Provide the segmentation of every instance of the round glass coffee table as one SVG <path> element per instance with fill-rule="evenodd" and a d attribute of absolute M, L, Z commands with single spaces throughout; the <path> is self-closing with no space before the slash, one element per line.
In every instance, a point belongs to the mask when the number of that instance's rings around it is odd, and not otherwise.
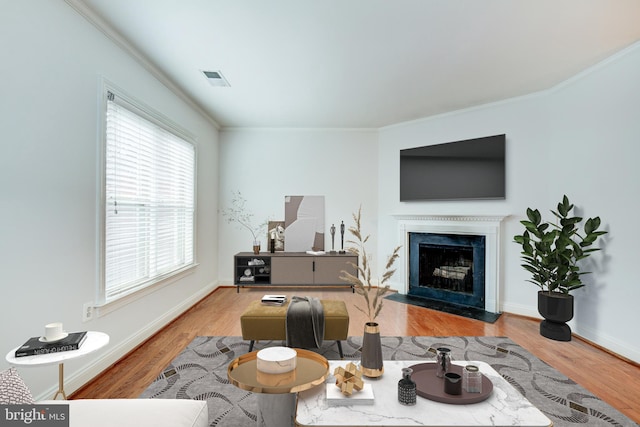
<path fill-rule="evenodd" d="M 250 352 L 235 359 L 229 364 L 227 373 L 229 381 L 238 388 L 256 393 L 258 398 L 258 416 L 257 425 L 261 427 L 281 427 L 294 425 L 296 393 L 310 389 L 324 383 L 329 374 L 329 363 L 326 358 L 314 352 L 301 349 L 295 349 L 297 353 L 296 369 L 287 374 L 269 375 L 262 375 L 257 369 L 257 351 Z"/>

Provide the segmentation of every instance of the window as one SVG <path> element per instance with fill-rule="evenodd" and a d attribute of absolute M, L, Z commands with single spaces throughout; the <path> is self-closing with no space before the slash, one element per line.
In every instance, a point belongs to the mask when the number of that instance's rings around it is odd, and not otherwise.
<path fill-rule="evenodd" d="M 180 135 L 166 120 L 108 90 L 106 104 L 104 170 L 104 204 L 103 273 L 100 299 L 102 304 L 108 303 L 158 282 L 193 265 L 194 261 L 194 234 L 195 146 Z"/>

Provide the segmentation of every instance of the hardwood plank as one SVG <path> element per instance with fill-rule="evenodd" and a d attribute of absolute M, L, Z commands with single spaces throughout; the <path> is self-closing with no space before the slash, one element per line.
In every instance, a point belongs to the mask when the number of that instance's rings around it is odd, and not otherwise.
<path fill-rule="evenodd" d="M 380 325 L 381 334 L 387 336 L 506 336 L 582 386 L 635 421 L 640 423 L 640 409 L 636 406 L 640 399 L 640 365 L 616 356 L 577 337 L 569 342 L 559 342 L 546 339 L 539 334 L 539 320 L 505 313 L 493 324 L 428 309 L 385 300 L 383 309 L 377 320 Z M 265 288 L 244 288 L 238 294 L 235 287 L 217 289 L 148 340 L 71 395 L 72 399 L 87 398 L 137 398 L 195 336 L 241 336 L 239 317 L 250 302 L 261 297 L 265 292 Z M 278 294 L 313 296 L 323 299 L 340 299 L 346 302 L 350 316 L 349 335 L 362 335 L 366 316 L 354 307 L 362 304 L 362 297 L 346 289 L 336 288 L 278 288 Z M 269 293 L 276 293 L 270 288 Z"/>

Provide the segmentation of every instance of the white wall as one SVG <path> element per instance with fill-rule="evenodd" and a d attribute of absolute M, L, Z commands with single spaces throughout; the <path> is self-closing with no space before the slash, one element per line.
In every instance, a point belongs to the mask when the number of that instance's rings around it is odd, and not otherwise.
<path fill-rule="evenodd" d="M 363 130 L 288 130 L 266 129 L 237 129 L 220 131 L 220 209 L 230 206 L 232 192 L 239 191 L 247 201 L 247 207 L 254 215 L 256 224 L 266 219 L 275 220 L 284 220 L 284 199 L 286 195 L 325 195 L 325 250 L 331 249 L 331 238 L 329 230 L 333 222 L 336 226 L 336 250 L 340 247 L 339 223 L 343 220 L 347 229 L 353 225 L 352 215 L 362 205 L 363 229 L 372 234 L 370 246 L 374 252 L 376 247 L 377 191 L 378 186 L 377 131 Z M 233 255 L 239 252 L 250 251 L 253 239 L 249 231 L 228 223 L 220 216 L 219 221 L 220 284 L 233 284 Z M 266 233 L 262 241 L 262 251 L 266 250 Z M 351 237 L 347 231 L 344 240 Z"/>
<path fill-rule="evenodd" d="M 568 193 L 585 217 L 600 216 L 608 232 L 602 245 L 603 251 L 589 258 L 588 269 L 592 274 L 585 277 L 588 286 L 576 292 L 576 310 L 573 328 L 577 333 L 640 362 L 640 334 L 637 330 L 640 288 L 637 284 L 637 259 L 640 236 L 636 215 L 640 208 L 640 169 L 637 162 L 640 157 L 640 83 L 640 43 L 613 57 L 591 70 L 563 85 L 550 94 L 548 105 L 552 123 L 550 141 L 552 149 L 548 154 L 549 168 L 554 173 L 549 176 L 548 184 L 550 188 L 556 187 Z"/>
<path fill-rule="evenodd" d="M 62 321 L 67 331 L 98 330 L 108 333 L 112 339 L 109 346 L 97 353 L 65 364 L 67 392 L 72 391 L 115 361 L 130 349 L 215 287 L 217 279 L 217 193 L 218 133 L 213 124 L 184 102 L 63 1 L 22 2 L 2 0 L 0 7 L 0 50 L 3 56 L 0 65 L 0 117 L 2 133 L 0 144 L 0 281 L 2 300 L 0 318 L 1 370 L 9 366 L 3 356 L 30 337 L 41 334 L 47 322 Z M 98 280 L 97 259 L 97 212 L 99 171 L 98 158 L 98 104 L 101 76 L 108 79 L 136 98 L 170 118 L 197 138 L 198 172 L 197 219 L 197 258 L 199 265 L 192 274 L 126 306 L 83 324 L 81 316 L 83 304 L 94 300 Z M 35 368 L 18 368 L 37 398 L 52 396 L 57 386 L 57 368 L 50 366 Z"/>
<path fill-rule="evenodd" d="M 365 230 L 372 234 L 371 247 L 376 248 L 379 264 L 396 244 L 396 229 L 390 215 L 406 213 L 509 214 L 502 233 L 504 250 L 502 310 L 536 316 L 535 289 L 520 266 L 518 247 L 511 240 L 528 205 L 546 211 L 566 192 L 586 216 L 600 215 L 611 234 L 607 236 L 587 288 L 576 292 L 576 316 L 571 326 L 577 333 L 636 361 L 640 361 L 640 337 L 634 329 L 640 290 L 636 285 L 635 258 L 639 233 L 633 218 L 639 207 L 640 172 L 634 167 L 638 154 L 640 95 L 640 50 L 637 46 L 561 86 L 539 94 L 374 131 L 366 130 L 227 130 L 219 134 L 211 124 L 62 1 L 25 2 L 0 0 L 0 78 L 0 195 L 0 290 L 2 297 L 0 343 L 5 352 L 40 332 L 46 322 L 63 321 L 67 330 L 103 330 L 111 335 L 111 345 L 98 353 L 66 364 L 67 390 L 72 391 L 219 283 L 231 284 L 233 253 L 250 250 L 252 236 L 217 217 L 218 206 L 227 206 L 232 191 L 241 190 L 257 218 L 284 219 L 284 195 L 297 194 L 326 196 L 326 248 L 330 246 L 329 228 L 331 223 L 352 225 L 351 215 L 362 204 Z M 100 75 L 180 124 L 198 138 L 198 267 L 193 274 L 109 314 L 82 324 L 81 306 L 94 298 L 97 279 L 98 105 Z M 505 132 L 508 138 L 508 193 L 505 201 L 406 203 L 398 202 L 398 149 Z M 51 396 L 58 382 L 55 367 L 19 369 L 38 398 Z M 8 366 L 2 357 L 0 370 Z"/>
<path fill-rule="evenodd" d="M 588 286 L 575 292 L 577 312 L 570 326 L 580 335 L 634 360 L 640 361 L 640 336 L 635 329 L 640 288 L 636 284 L 637 270 L 635 260 L 640 233 L 634 217 L 640 208 L 640 170 L 636 165 L 639 154 L 640 112 L 640 45 L 636 45 L 564 84 L 545 92 L 441 116 L 380 129 L 379 162 L 380 178 L 378 219 L 380 248 L 390 248 L 397 243 L 397 228 L 391 214 L 508 214 L 502 229 L 503 261 L 502 310 L 537 317 L 536 286 L 525 281 L 529 275 L 520 267 L 519 246 L 512 242 L 513 235 L 521 232 L 520 220 L 524 218 L 527 206 L 548 213 L 566 193 L 584 217 L 600 216 L 609 233 L 600 245 L 605 249 L 589 259 L 589 269 L 595 273 L 584 278 Z M 502 201 L 431 202 L 400 203 L 398 185 L 399 149 L 489 135 L 507 133 L 507 198 Z M 396 283 L 397 289 L 403 289 L 404 284 Z"/>

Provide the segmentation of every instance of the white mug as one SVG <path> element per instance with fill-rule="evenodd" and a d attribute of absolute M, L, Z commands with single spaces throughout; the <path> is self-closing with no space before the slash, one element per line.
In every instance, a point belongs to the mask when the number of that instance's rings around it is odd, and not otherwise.
<path fill-rule="evenodd" d="M 54 341 L 63 338 L 65 335 L 63 329 L 63 324 L 60 322 L 56 322 L 45 325 L 45 337 L 44 337 L 46 341 Z"/>

